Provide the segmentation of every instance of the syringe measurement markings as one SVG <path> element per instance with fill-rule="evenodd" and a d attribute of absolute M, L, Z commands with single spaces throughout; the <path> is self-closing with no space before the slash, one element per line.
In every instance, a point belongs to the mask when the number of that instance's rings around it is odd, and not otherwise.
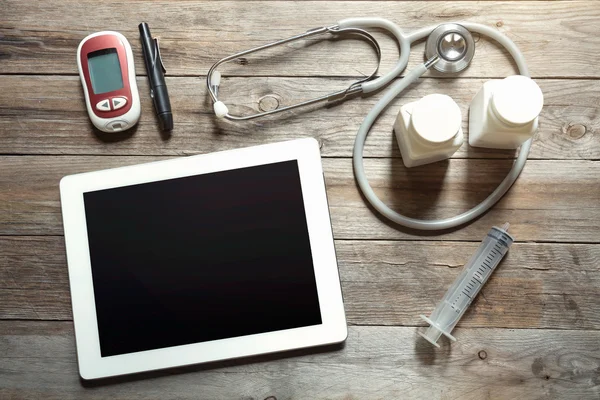
<path fill-rule="evenodd" d="M 454 312 L 460 313 L 460 310 L 456 307 L 458 300 L 459 302 L 460 296 L 458 296 L 451 305 L 451 307 L 456 311 Z"/>
<path fill-rule="evenodd" d="M 452 330 L 463 314 L 468 308 L 496 267 L 506 254 L 513 241 L 509 235 L 498 235 L 499 228 L 494 227 L 471 258 L 454 282 L 447 293 L 431 315 L 431 321 L 427 320 L 432 327 L 443 326 L 448 332 Z M 440 335 L 439 329 L 432 328 L 423 335 L 434 343 Z M 455 311 L 456 315 L 450 314 L 448 309 L 444 313 L 444 307 L 449 307 Z"/>

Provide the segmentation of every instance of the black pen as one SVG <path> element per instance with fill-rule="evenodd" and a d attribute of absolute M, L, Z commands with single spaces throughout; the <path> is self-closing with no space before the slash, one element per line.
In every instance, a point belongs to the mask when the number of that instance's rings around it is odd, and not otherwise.
<path fill-rule="evenodd" d="M 164 75 L 166 71 L 163 64 L 157 39 L 152 39 L 148 24 L 143 21 L 139 26 L 143 54 L 150 87 L 150 92 L 156 112 L 159 118 L 160 126 L 163 131 L 169 131 L 173 129 L 173 120 L 170 102 Z"/>

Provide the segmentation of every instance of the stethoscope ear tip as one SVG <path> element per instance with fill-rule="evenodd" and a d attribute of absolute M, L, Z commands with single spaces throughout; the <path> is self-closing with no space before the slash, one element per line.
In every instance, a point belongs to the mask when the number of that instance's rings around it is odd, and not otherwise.
<path fill-rule="evenodd" d="M 222 102 L 218 101 L 214 103 L 213 108 L 215 114 L 217 118 L 224 118 L 228 113 L 228 109 L 226 105 Z"/>

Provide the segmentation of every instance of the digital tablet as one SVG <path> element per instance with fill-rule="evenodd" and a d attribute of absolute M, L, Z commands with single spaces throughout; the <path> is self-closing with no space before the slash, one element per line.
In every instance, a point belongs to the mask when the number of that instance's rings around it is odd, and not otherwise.
<path fill-rule="evenodd" d="M 91 379 L 342 342 L 348 336 L 319 149 L 313 138 L 67 176 L 60 181 L 61 200 L 79 369 L 82 378 Z"/>

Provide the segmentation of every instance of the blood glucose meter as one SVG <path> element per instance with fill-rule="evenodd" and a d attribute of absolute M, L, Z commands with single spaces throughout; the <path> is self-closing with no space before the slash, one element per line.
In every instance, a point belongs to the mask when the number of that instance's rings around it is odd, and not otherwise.
<path fill-rule="evenodd" d="M 133 55 L 130 44 L 121 33 L 110 31 L 104 31 L 92 34 L 83 39 L 79 45 L 77 53 L 77 58 L 79 73 L 83 87 L 88 114 L 94 126 L 104 132 L 117 132 L 125 130 L 135 125 L 138 121 L 140 114 L 140 100 L 136 81 Z"/>

